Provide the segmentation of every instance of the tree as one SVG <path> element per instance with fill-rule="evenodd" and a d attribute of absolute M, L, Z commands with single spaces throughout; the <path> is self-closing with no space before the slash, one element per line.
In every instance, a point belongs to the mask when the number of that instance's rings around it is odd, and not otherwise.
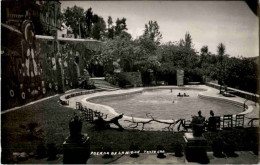
<path fill-rule="evenodd" d="M 223 61 L 225 52 L 225 48 L 226 49 L 224 44 L 222 43 L 220 43 L 217 48 L 218 56 L 220 65 L 219 66 L 219 78 L 218 78 L 220 82 L 220 85 L 223 85 L 224 82 L 223 81 L 224 77 L 223 72 Z"/>
<path fill-rule="evenodd" d="M 190 34 L 189 33 L 188 31 L 185 35 L 185 42 L 184 46 L 187 48 L 191 49 L 193 47 L 192 43 L 192 39 Z"/>
<path fill-rule="evenodd" d="M 108 38 L 113 39 L 114 38 L 115 28 L 113 25 L 112 17 L 110 15 L 108 18 L 107 24 L 108 22 L 108 30 L 107 34 L 108 32 L 107 36 Z"/>
<path fill-rule="evenodd" d="M 207 47 L 206 45 L 202 47 L 201 50 L 201 55 L 207 55 L 208 53 L 208 45 Z"/>
<path fill-rule="evenodd" d="M 200 59 L 200 63 L 199 66 L 202 67 L 206 57 L 208 54 L 208 46 L 203 46 L 201 49 Z"/>
<path fill-rule="evenodd" d="M 82 37 L 81 36 L 82 33 L 84 37 L 85 22 L 84 9 L 75 5 L 74 7 L 68 7 L 64 10 L 63 17 L 63 21 L 64 21 L 66 26 L 70 28 L 74 32 L 72 33 L 76 36 Z"/>
<path fill-rule="evenodd" d="M 108 22 L 108 29 L 111 28 L 113 23 L 112 18 L 110 15 L 108 18 L 107 24 Z"/>
<path fill-rule="evenodd" d="M 147 23 L 149 24 L 145 24 L 145 28 L 144 32 L 143 37 L 147 37 L 157 44 L 158 46 L 160 43 L 161 38 L 162 40 L 162 35 L 159 30 L 159 26 L 157 22 L 158 21 L 152 21 L 152 20 Z"/>
<path fill-rule="evenodd" d="M 116 36 L 120 35 L 122 31 L 128 30 L 127 27 L 126 22 L 126 18 L 123 17 L 122 19 L 118 19 L 116 20 L 115 33 Z"/>
<path fill-rule="evenodd" d="M 95 20 L 92 21 L 95 22 L 92 28 L 92 37 L 95 39 L 100 40 L 104 34 L 105 33 L 106 25 L 106 24 L 103 18 L 101 17 L 96 16 L 94 15 Z"/>
<path fill-rule="evenodd" d="M 92 25 L 93 21 L 93 15 L 92 8 L 89 8 L 85 13 L 87 28 L 87 36 L 90 36 L 91 32 Z"/>

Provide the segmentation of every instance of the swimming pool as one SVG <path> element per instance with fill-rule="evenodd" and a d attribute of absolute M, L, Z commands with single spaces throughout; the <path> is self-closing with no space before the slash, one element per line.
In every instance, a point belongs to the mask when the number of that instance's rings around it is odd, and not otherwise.
<path fill-rule="evenodd" d="M 203 116 L 209 117 L 209 111 L 213 110 L 216 116 L 222 116 L 225 114 L 237 114 L 243 111 L 242 107 L 229 104 L 224 102 L 220 102 L 216 100 L 209 100 L 198 97 L 198 95 L 202 90 L 190 89 L 183 89 L 165 89 L 161 89 L 145 90 L 142 92 L 133 94 L 116 96 L 110 96 L 99 98 L 90 99 L 89 102 L 105 105 L 112 107 L 115 111 L 119 113 L 123 113 L 128 116 L 131 116 L 143 118 L 147 118 L 146 114 L 148 113 L 152 115 L 155 119 L 166 119 L 164 120 L 173 119 L 181 119 L 179 118 L 191 119 L 191 115 L 197 115 L 198 110 L 201 110 Z M 177 97 L 178 93 L 182 94 L 186 93 L 190 97 Z"/>

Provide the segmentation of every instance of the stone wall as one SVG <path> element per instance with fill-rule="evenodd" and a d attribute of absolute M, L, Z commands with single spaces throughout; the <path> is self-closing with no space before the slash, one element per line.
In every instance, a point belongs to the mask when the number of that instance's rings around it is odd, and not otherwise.
<path fill-rule="evenodd" d="M 24 21 L 22 31 L 17 30 L 10 26 L 1 23 L 2 36 L 1 37 L 2 44 L 1 57 L 1 65 L 2 105 L 2 109 L 5 109 L 32 101 L 47 96 L 70 89 L 77 87 L 78 79 L 86 65 L 93 55 L 99 53 L 100 48 L 102 43 L 98 41 L 79 39 L 69 39 L 59 38 L 56 40 L 51 36 L 35 36 L 33 25 L 31 21 Z"/>

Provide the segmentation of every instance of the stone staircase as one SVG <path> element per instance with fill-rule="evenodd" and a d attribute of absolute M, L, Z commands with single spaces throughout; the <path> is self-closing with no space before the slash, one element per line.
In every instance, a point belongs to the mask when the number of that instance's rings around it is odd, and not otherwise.
<path fill-rule="evenodd" d="M 119 88 L 114 85 L 113 85 L 106 81 L 104 77 L 99 77 L 97 78 L 90 78 L 94 83 L 94 84 L 98 90 L 99 89 L 108 90 L 112 91 L 120 89 L 121 88 Z"/>

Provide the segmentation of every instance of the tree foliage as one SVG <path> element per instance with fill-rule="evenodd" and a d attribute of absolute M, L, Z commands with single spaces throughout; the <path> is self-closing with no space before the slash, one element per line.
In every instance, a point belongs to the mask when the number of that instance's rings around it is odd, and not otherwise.
<path fill-rule="evenodd" d="M 103 36 L 105 35 L 106 24 L 103 18 L 102 17 L 98 17 L 98 15 L 96 19 L 94 22 L 95 22 L 92 29 L 92 34 L 91 36 L 95 39 L 100 40 L 102 37 Z"/>
<path fill-rule="evenodd" d="M 86 20 L 87 30 L 87 36 L 90 36 L 91 32 L 92 25 L 93 21 L 93 15 L 92 8 L 89 8 L 85 13 Z"/>
<path fill-rule="evenodd" d="M 161 38 L 162 40 L 162 35 L 160 31 L 159 30 L 159 26 L 157 22 L 158 21 L 152 21 L 152 20 L 147 23 L 149 24 L 145 24 L 145 28 L 144 33 L 142 37 L 147 38 L 148 38 L 153 41 L 156 45 L 159 45 L 160 43 Z"/>
<path fill-rule="evenodd" d="M 72 31 L 75 36 L 78 36 L 82 34 L 84 37 L 85 32 L 84 31 L 86 25 L 85 21 L 84 10 L 83 8 L 76 6 L 72 6 L 74 7 L 68 7 L 64 10 L 63 15 L 63 21 L 67 27 L 69 27 Z"/>
<path fill-rule="evenodd" d="M 126 22 L 126 18 L 122 17 L 124 18 L 120 19 L 119 18 L 116 20 L 115 33 L 116 36 L 120 35 L 121 33 L 122 32 L 126 30 L 128 30 L 127 27 Z"/>
<path fill-rule="evenodd" d="M 192 43 L 192 39 L 190 34 L 187 32 L 185 35 L 185 39 L 184 46 L 187 48 L 191 49 L 193 47 Z"/>

